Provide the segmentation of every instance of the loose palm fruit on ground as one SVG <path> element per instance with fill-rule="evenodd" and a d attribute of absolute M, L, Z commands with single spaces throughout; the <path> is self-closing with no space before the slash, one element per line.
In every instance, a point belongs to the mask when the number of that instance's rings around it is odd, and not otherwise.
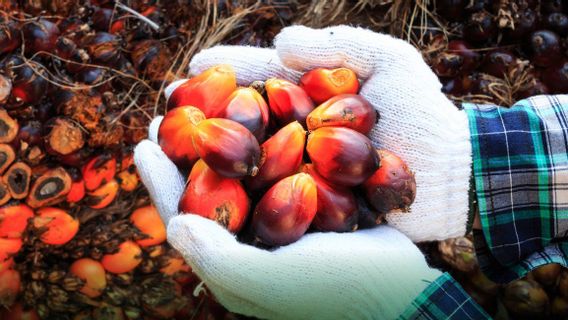
<path fill-rule="evenodd" d="M 89 258 L 83 258 L 72 263 L 70 267 L 70 272 L 84 282 L 84 286 L 78 291 L 91 298 L 96 298 L 102 294 L 107 285 L 105 270 L 100 262 Z"/>
<path fill-rule="evenodd" d="M 46 244 L 57 245 L 61 245 L 67 243 L 75 236 L 79 229 L 79 221 L 71 216 L 65 211 L 61 209 L 52 207 L 43 207 L 36 210 L 37 215 L 33 220 L 33 225 L 40 234 L 40 240 Z"/>
<path fill-rule="evenodd" d="M 302 167 L 302 171 L 309 174 L 313 178 L 317 188 L 317 212 L 312 223 L 315 228 L 321 231 L 328 232 L 344 232 L 353 231 L 357 228 L 358 218 L 358 205 L 354 195 L 350 189 L 333 185 L 328 182 L 315 171 L 312 164 L 307 164 Z"/>
<path fill-rule="evenodd" d="M 273 78 L 267 80 L 265 83 L 265 87 L 269 102 L 269 106 L 272 114 L 276 119 L 278 123 L 282 126 L 294 121 L 298 121 L 303 125 L 305 125 L 307 115 L 315 108 L 313 103 L 305 91 L 297 85 L 286 80 Z"/>
<path fill-rule="evenodd" d="M 40 317 L 35 309 L 25 309 L 22 303 L 16 303 L 8 308 L 0 311 L 0 319 L 7 320 L 40 320 Z"/>
<path fill-rule="evenodd" d="M 166 239 L 166 228 L 155 206 L 149 205 L 137 209 L 130 215 L 130 220 L 135 227 L 144 234 L 144 238 L 135 241 L 142 247 L 157 245 L 163 243 Z"/>
<path fill-rule="evenodd" d="M 97 156 L 93 158 L 82 168 L 82 172 L 83 178 L 85 182 L 85 186 L 88 191 L 94 190 L 100 187 L 101 185 L 111 181 L 114 177 L 116 173 L 116 158 L 109 153 L 105 153 Z"/>
<path fill-rule="evenodd" d="M 250 202 L 246 193 L 239 180 L 230 178 L 223 177 L 211 169 L 203 160 L 199 160 L 194 166 L 190 173 L 187 186 L 179 202 L 179 211 L 186 213 L 196 214 L 215 221 L 222 225 L 233 233 L 237 233 L 242 227 L 248 214 L 250 207 Z"/>
<path fill-rule="evenodd" d="M 322 68 L 316 68 L 305 73 L 300 80 L 300 85 L 315 103 L 319 104 L 335 96 L 342 94 L 356 94 L 359 89 L 359 82 L 356 74 L 352 70 L 345 68 L 328 69 Z"/>
<path fill-rule="evenodd" d="M 0 109 L 0 143 L 8 143 L 12 142 L 17 135 L 18 134 L 19 126 L 17 121 L 11 117 L 5 109 Z"/>
<path fill-rule="evenodd" d="M 181 106 L 167 112 L 160 124 L 158 132 L 158 142 L 165 154 L 177 165 L 184 168 L 190 168 L 200 158 L 193 147 L 192 137 L 198 123 L 205 120 L 205 116 L 201 110 L 191 106 Z"/>
<path fill-rule="evenodd" d="M 380 166 L 373 174 L 370 178 L 365 181 L 363 185 L 367 199 L 375 209 L 382 213 L 386 213 L 395 210 L 407 211 L 409 207 L 415 199 L 416 191 L 416 183 L 414 175 L 403 160 L 388 150 L 381 149 L 377 151 L 381 160 Z"/>
<path fill-rule="evenodd" d="M 352 129 L 340 127 L 322 127 L 310 133 L 308 137 L 307 147 L 307 151 L 316 171 L 329 182 L 339 185 L 351 187 L 361 184 L 371 176 L 376 171 L 379 166 L 379 157 L 370 140 L 364 135 Z"/>
<path fill-rule="evenodd" d="M 15 270 L 10 269 L 3 271 L 0 275 L 0 308 L 4 307 L 8 307 L 12 305 L 15 301 L 21 289 L 21 283 L 20 274 Z"/>
<path fill-rule="evenodd" d="M 543 286 L 546 288 L 552 288 L 556 286 L 560 273 L 562 269 L 561 265 L 557 264 L 548 264 L 539 267 L 531 271 L 531 273 L 535 280 L 539 282 Z"/>
<path fill-rule="evenodd" d="M 28 224 L 28 220 L 34 216 L 34 212 L 31 208 L 24 204 L 18 204 L 16 205 L 9 205 L 0 207 L 0 237 L 7 238 L 20 238 L 25 230 Z"/>
<path fill-rule="evenodd" d="M 111 181 L 102 185 L 95 190 L 87 192 L 88 198 L 86 204 L 93 209 L 101 209 L 106 207 L 114 201 L 118 194 L 120 186 L 116 180 L 112 179 Z"/>
<path fill-rule="evenodd" d="M 36 180 L 32 185 L 31 189 L 27 198 L 26 197 L 26 202 L 30 207 L 35 208 L 57 204 L 65 199 L 71 188 L 72 180 L 70 176 L 65 169 L 58 167 L 57 168 L 48 170 L 38 178 Z"/>
<path fill-rule="evenodd" d="M 31 168 L 27 164 L 23 162 L 16 162 L 9 168 L 3 176 L 2 179 L 5 185 L 7 186 L 11 196 L 14 199 L 24 199 L 29 193 L 30 184 L 32 172 Z"/>
<path fill-rule="evenodd" d="M 307 230 L 314 218 L 317 211 L 317 188 L 314 180 L 310 175 L 303 173 L 299 173 L 281 180 L 278 182 L 266 192 L 255 208 L 252 219 L 252 225 L 253 231 L 257 240 L 264 244 L 272 246 L 280 246 L 289 244 L 298 240 Z"/>
<path fill-rule="evenodd" d="M 309 131 L 322 127 L 347 127 L 367 135 L 377 122 L 377 111 L 370 105 L 366 99 L 359 95 L 351 94 L 341 94 L 333 97 L 317 107 L 307 117 L 306 123 Z"/>
<path fill-rule="evenodd" d="M 0 262 L 4 262 L 6 261 L 17 253 L 18 253 L 22 246 L 22 240 L 18 238 L 14 239 L 2 238 L 0 238 Z"/>
<path fill-rule="evenodd" d="M 260 148 L 258 142 L 249 130 L 240 124 L 232 120 L 217 118 L 203 120 L 198 124 L 193 136 L 193 142 L 195 150 L 200 157 L 209 167 L 222 176 L 230 178 L 242 178 L 249 175 L 253 176 L 257 174 L 258 170 L 258 164 L 260 160 Z"/>
<path fill-rule="evenodd" d="M 252 132 L 259 142 L 264 141 L 265 133 L 269 123 L 269 109 L 263 97 L 255 89 L 249 88 L 238 88 L 223 102 L 221 107 L 217 113 L 211 116 L 215 118 L 226 118 L 237 122 L 241 124 Z"/>
<path fill-rule="evenodd" d="M 107 254 L 103 256 L 101 262 L 106 271 L 116 274 L 120 274 L 129 272 L 135 269 L 142 261 L 142 252 L 139 246 L 135 242 L 131 241 L 125 241 L 119 245 L 119 251 L 113 254 Z"/>
<path fill-rule="evenodd" d="M 512 282 L 505 286 L 503 299 L 503 303 L 511 314 L 515 316 L 530 319 L 544 319 L 549 315 L 550 307 L 549 297 L 540 285 L 536 281 L 528 279 L 521 279 Z"/>
<path fill-rule="evenodd" d="M 306 137 L 306 132 L 299 122 L 294 121 L 281 129 L 275 134 L 261 145 L 261 159 L 259 165 L 260 169 L 255 176 L 246 178 L 246 186 L 253 190 L 259 190 L 263 188 L 271 186 L 282 179 L 296 173 L 301 163 L 305 145 Z"/>
<path fill-rule="evenodd" d="M 237 88 L 235 72 L 230 65 L 217 65 L 188 80 L 175 88 L 169 97 L 167 104 L 169 109 L 188 105 L 196 107 L 202 111 L 208 119 L 218 112 L 223 103 L 231 94 Z"/>

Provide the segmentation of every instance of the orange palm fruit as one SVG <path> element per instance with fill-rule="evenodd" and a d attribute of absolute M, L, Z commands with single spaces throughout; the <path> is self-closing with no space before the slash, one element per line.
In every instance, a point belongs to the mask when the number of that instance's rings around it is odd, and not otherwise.
<path fill-rule="evenodd" d="M 4 307 L 8 307 L 13 305 L 21 289 L 21 281 L 19 272 L 12 269 L 3 271 L 0 275 L 0 308 Z"/>
<path fill-rule="evenodd" d="M 351 94 L 343 94 L 334 97 L 326 101 L 313 110 L 308 116 L 306 121 L 308 129 L 311 131 L 321 127 L 347 127 L 362 133 L 367 134 L 377 122 L 377 112 L 366 99 L 359 95 Z"/>
<path fill-rule="evenodd" d="M 267 80 L 265 83 L 265 87 L 269 102 L 269 106 L 272 113 L 276 118 L 280 125 L 284 125 L 293 121 L 297 121 L 304 125 L 305 125 L 307 116 L 314 108 L 314 104 L 304 90 L 295 84 L 285 80 L 273 78 Z"/>
<path fill-rule="evenodd" d="M 167 260 L 167 264 L 160 269 L 160 272 L 167 276 L 171 276 L 177 282 L 181 284 L 187 284 L 193 279 L 191 267 L 187 265 L 184 259 L 180 257 L 172 257 Z"/>
<path fill-rule="evenodd" d="M 136 243 L 142 247 L 157 245 L 163 243 L 166 239 L 166 228 L 155 206 L 149 205 L 137 209 L 130 215 L 130 220 L 135 227 L 148 237 L 138 240 L 137 239 Z"/>
<path fill-rule="evenodd" d="M 5 260 L 4 261 L 0 260 L 0 273 L 6 270 L 10 269 L 14 267 L 15 263 L 13 258 L 9 258 Z"/>
<path fill-rule="evenodd" d="M 97 156 L 93 158 L 83 167 L 82 171 L 83 179 L 85 182 L 85 188 L 90 191 L 97 189 L 101 185 L 110 181 L 114 178 L 116 171 L 116 159 L 110 153 L 106 153 Z"/>
<path fill-rule="evenodd" d="M 135 170 L 123 170 L 118 174 L 116 178 L 119 182 L 121 190 L 125 191 L 126 192 L 130 192 L 134 191 L 137 187 L 139 182 L 139 177 Z"/>
<path fill-rule="evenodd" d="M 194 131 L 193 140 L 195 150 L 199 156 L 209 167 L 222 176 L 230 178 L 242 178 L 248 175 L 256 175 L 258 171 L 258 165 L 260 158 L 260 148 L 258 142 L 249 130 L 242 125 L 232 120 L 217 118 L 201 121 L 197 126 L 197 130 Z"/>
<path fill-rule="evenodd" d="M 0 238 L 0 262 L 4 262 L 8 261 L 11 257 L 19 252 L 22 246 L 22 240 L 18 238 L 16 239 Z"/>
<path fill-rule="evenodd" d="M 158 132 L 158 142 L 165 154 L 177 165 L 184 168 L 190 168 L 199 158 L 193 146 L 192 139 L 192 135 L 196 129 L 195 125 L 204 120 L 206 115 L 200 110 L 191 106 L 181 106 L 181 107 L 173 109 L 166 113 L 160 125 Z"/>
<path fill-rule="evenodd" d="M 310 133 L 308 137 L 307 148 L 308 153 L 316 171 L 324 178 L 328 181 L 334 184 L 351 187 L 361 184 L 374 173 L 379 166 L 379 158 L 369 139 L 364 135 L 352 129 L 341 127 L 322 127 Z"/>
<path fill-rule="evenodd" d="M 40 317 L 35 309 L 28 309 L 27 311 L 21 303 L 15 303 L 3 312 L 0 311 L 0 319 L 7 320 L 40 320 Z"/>
<path fill-rule="evenodd" d="M 105 270 L 101 263 L 95 260 L 88 258 L 83 258 L 71 263 L 70 270 L 71 273 L 85 282 L 84 286 L 79 291 L 87 296 L 91 298 L 95 298 L 101 295 L 106 287 L 107 283 Z"/>
<path fill-rule="evenodd" d="M 211 116 L 215 118 L 226 118 L 237 122 L 241 124 L 251 131 L 258 141 L 263 141 L 264 139 L 266 129 L 269 123 L 269 109 L 262 95 L 257 91 L 251 88 L 243 87 L 236 90 L 223 102 L 221 107 L 217 113 Z"/>
<path fill-rule="evenodd" d="M 335 96 L 343 94 L 356 94 L 359 89 L 359 82 L 356 75 L 352 70 L 345 68 L 328 69 L 324 68 L 317 68 L 305 73 L 300 80 L 300 85 L 314 102 L 321 103 Z"/>
<path fill-rule="evenodd" d="M 33 210 L 28 206 L 24 204 L 20 204 L 16 205 L 8 205 L 0 208 L 0 237 L 9 238 L 20 238 L 27 226 L 28 220 L 34 216 Z"/>
<path fill-rule="evenodd" d="M 87 200 L 87 204 L 90 208 L 97 209 L 101 209 L 106 207 L 114 201 L 118 194 L 119 190 L 119 186 L 118 182 L 114 179 L 113 179 L 106 183 L 95 190 L 88 192 L 89 197 Z"/>
<path fill-rule="evenodd" d="M 315 181 L 311 176 L 305 173 L 298 173 L 281 180 L 271 187 L 261 199 L 254 210 L 252 221 L 252 225 L 253 231 L 257 240 L 267 245 L 276 246 L 286 245 L 296 241 L 305 233 L 315 216 L 317 211 L 317 190 Z"/>
<path fill-rule="evenodd" d="M 233 233 L 237 233 L 242 227 L 248 214 L 250 206 L 250 202 L 246 193 L 239 180 L 224 177 L 218 174 L 209 167 L 203 160 L 199 160 L 194 166 L 189 176 L 189 180 L 186 188 L 179 202 L 179 210 L 185 213 L 189 213 L 196 214 L 215 221 L 222 225 Z"/>
<path fill-rule="evenodd" d="M 364 182 L 363 186 L 367 199 L 372 206 L 381 213 L 386 213 L 392 210 L 401 210 L 406 211 L 415 199 L 416 191 L 416 183 L 414 175 L 402 159 L 388 150 L 381 149 L 376 151 L 381 160 L 380 166 L 369 179 Z"/>
<path fill-rule="evenodd" d="M 221 64 L 213 67 L 190 79 L 183 83 L 174 90 L 170 96 L 167 103 L 168 109 L 172 109 L 177 107 L 189 105 L 196 107 L 202 111 L 208 119 L 219 111 L 223 101 L 237 88 L 235 72 L 230 65 Z"/>
<path fill-rule="evenodd" d="M 75 203 L 78 202 L 84 198 L 85 194 L 85 184 L 83 179 L 81 178 L 80 180 L 72 182 L 70 191 L 69 192 L 66 197 L 67 202 L 71 203 Z"/>
<path fill-rule="evenodd" d="M 358 205 L 355 197 L 352 191 L 347 188 L 333 185 L 328 182 L 315 171 L 312 164 L 307 164 L 302 167 L 302 171 L 309 174 L 315 181 L 317 189 L 317 212 L 313 221 L 312 225 L 320 231 L 333 232 L 343 232 L 352 231 L 357 228 L 358 218 Z"/>
<path fill-rule="evenodd" d="M 61 245 L 66 243 L 72 239 L 75 236 L 79 229 L 79 221 L 71 216 L 65 211 L 61 209 L 52 207 L 43 207 L 36 210 L 37 214 L 33 221 L 33 226 L 41 231 L 40 239 L 43 243 L 54 245 Z"/>
<path fill-rule="evenodd" d="M 306 137 L 306 133 L 302 126 L 296 120 L 284 127 L 261 145 L 261 155 L 260 168 L 257 175 L 246 178 L 246 186 L 253 190 L 258 190 L 272 185 L 280 180 L 297 172 L 302 160 Z"/>
<path fill-rule="evenodd" d="M 117 253 L 104 255 L 101 262 L 106 271 L 111 273 L 118 274 L 129 272 L 135 269 L 142 261 L 142 250 L 135 242 L 131 241 L 125 241 L 119 245 L 119 250 Z"/>

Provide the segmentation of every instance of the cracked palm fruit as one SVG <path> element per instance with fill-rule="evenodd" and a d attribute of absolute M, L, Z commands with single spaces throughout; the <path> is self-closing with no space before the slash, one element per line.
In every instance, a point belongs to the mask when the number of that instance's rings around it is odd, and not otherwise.
<path fill-rule="evenodd" d="M 312 131 L 321 127 L 347 127 L 362 133 L 363 134 L 368 134 L 377 122 L 377 112 L 366 99 L 359 95 L 351 94 L 344 94 L 335 96 L 317 107 L 309 114 L 306 121 L 308 130 Z"/>
<path fill-rule="evenodd" d="M 212 170 L 221 175 L 228 178 L 243 178 L 248 175 L 253 176 L 257 174 L 260 157 L 260 147 L 257 140 L 249 130 L 242 125 L 232 120 L 219 118 L 213 118 L 204 120 L 197 124 L 196 129 L 193 135 L 193 141 L 195 150 L 199 156 Z"/>
<path fill-rule="evenodd" d="M 230 65 L 217 65 L 186 81 L 176 88 L 171 94 L 167 103 L 169 110 L 177 107 L 190 105 L 200 109 L 208 119 L 219 112 L 221 105 L 237 88 L 235 72 Z"/>
<path fill-rule="evenodd" d="M 302 171 L 309 174 L 315 181 L 317 189 L 317 212 L 312 224 L 316 229 L 326 232 L 344 232 L 353 231 L 357 228 L 358 218 L 358 204 L 352 191 L 348 188 L 333 185 L 328 182 L 315 171 L 312 164 L 307 164 L 302 167 Z"/>
<path fill-rule="evenodd" d="M 252 226 L 254 234 L 257 240 L 266 245 L 275 246 L 287 245 L 300 239 L 305 233 L 315 217 L 317 210 L 317 190 L 315 181 L 311 176 L 305 173 L 299 173 L 283 179 L 278 182 L 266 192 L 255 208 L 252 219 Z"/>
<path fill-rule="evenodd" d="M 252 132 L 259 142 L 264 140 L 266 129 L 269 123 L 269 109 L 262 95 L 252 88 L 238 88 L 223 102 L 219 112 L 213 115 L 214 118 L 226 118 L 238 122 Z"/>
<path fill-rule="evenodd" d="M 356 94 L 359 89 L 359 82 L 354 71 L 346 68 L 327 69 L 325 68 L 316 68 L 305 73 L 300 80 L 300 85 L 314 102 L 321 103 L 335 96 L 343 94 Z"/>
<path fill-rule="evenodd" d="M 305 125 L 307 116 L 314 108 L 314 104 L 311 100 L 306 92 L 299 86 L 286 80 L 273 78 L 267 80 L 265 83 L 265 89 L 268 97 L 270 110 L 280 125 L 285 125 L 296 120 L 303 125 Z"/>
<path fill-rule="evenodd" d="M 381 159 L 380 166 L 369 179 L 364 182 L 363 186 L 367 199 L 373 207 L 381 213 L 386 213 L 395 210 L 407 211 L 409 207 L 414 201 L 416 193 L 416 183 L 414 175 L 402 159 L 388 150 L 380 149 L 376 151 Z"/>
<path fill-rule="evenodd" d="M 177 165 L 181 167 L 190 168 L 199 158 L 199 157 L 193 146 L 192 138 L 193 134 L 196 129 L 196 125 L 205 119 L 204 113 L 200 110 L 191 106 L 182 106 L 167 112 L 159 126 L 158 135 L 158 143 L 166 155 Z"/>
<path fill-rule="evenodd" d="M 211 169 L 207 165 L 203 160 L 199 160 L 194 166 L 190 173 L 188 183 L 179 203 L 180 212 L 196 214 L 215 221 L 223 226 L 233 233 L 237 233 L 243 226 L 250 208 L 250 202 L 246 193 L 239 180 L 221 176 Z"/>
<path fill-rule="evenodd" d="M 322 127 L 310 133 L 308 137 L 307 147 L 307 151 L 315 169 L 321 176 L 331 183 L 348 187 L 353 187 L 362 183 L 370 177 L 379 166 L 379 157 L 370 140 L 364 135 L 352 129 L 341 127 Z"/>
<path fill-rule="evenodd" d="M 259 165 L 260 169 L 257 175 L 246 178 L 246 186 L 253 190 L 259 190 L 272 185 L 282 179 L 295 173 L 300 166 L 305 145 L 306 135 L 305 131 L 298 121 L 294 121 L 281 129 L 275 134 L 261 145 L 261 159 Z"/>

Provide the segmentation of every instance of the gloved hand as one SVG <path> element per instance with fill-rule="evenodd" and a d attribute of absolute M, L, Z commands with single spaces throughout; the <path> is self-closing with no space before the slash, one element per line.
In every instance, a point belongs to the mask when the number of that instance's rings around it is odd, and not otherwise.
<path fill-rule="evenodd" d="M 465 235 L 468 216 L 468 194 L 471 171 L 471 155 L 470 134 L 466 114 L 455 107 L 440 90 L 442 86 L 416 49 L 404 41 L 362 29 L 340 26 L 317 30 L 299 26 L 285 28 L 275 39 L 276 50 L 253 48 L 237 48 L 230 46 L 219 46 L 204 51 L 194 57 L 190 65 L 190 73 L 197 74 L 217 64 L 228 63 L 234 67 L 239 85 L 247 85 L 252 81 L 276 77 L 297 81 L 303 72 L 318 67 L 336 68 L 345 67 L 352 69 L 363 81 L 360 93 L 380 112 L 379 124 L 371 131 L 370 136 L 375 146 L 393 151 L 404 159 L 415 173 L 417 186 L 416 198 L 408 213 L 389 213 L 386 221 L 416 242 L 445 239 Z M 166 91 L 167 97 L 179 83 L 174 83 Z"/>
<path fill-rule="evenodd" d="M 155 119 L 150 128 L 150 140 L 143 141 L 135 150 L 135 159 L 139 172 L 168 228 L 168 240 L 184 257 L 221 303 L 232 311 L 262 318 L 380 318 L 389 319 L 397 317 L 426 286 L 440 275 L 439 271 L 429 268 L 419 250 L 402 234 L 390 227 L 382 226 L 353 233 L 317 233 L 306 235 L 297 242 L 270 252 L 238 243 L 233 236 L 215 222 L 193 215 L 178 215 L 177 206 L 185 185 L 185 179 L 155 142 L 160 119 Z M 317 67 L 347 67 L 353 69 L 364 82 L 361 92 L 381 113 L 381 120 L 371 135 L 376 146 L 389 149 L 402 156 L 417 174 L 417 198 L 409 213 L 388 215 L 389 222 L 416 240 L 441 239 L 464 234 L 467 215 L 471 150 L 466 116 L 457 110 L 440 91 L 441 85 L 425 64 L 417 51 L 402 41 L 361 29 L 339 27 L 317 30 L 300 27 L 291 27 L 283 30 L 276 40 L 276 50 L 241 47 L 215 47 L 196 55 L 190 66 L 192 73 L 196 74 L 216 64 L 228 63 L 234 66 L 240 86 L 255 80 L 277 77 L 297 81 L 303 71 Z M 165 91 L 168 96 L 173 90 L 174 84 Z"/>

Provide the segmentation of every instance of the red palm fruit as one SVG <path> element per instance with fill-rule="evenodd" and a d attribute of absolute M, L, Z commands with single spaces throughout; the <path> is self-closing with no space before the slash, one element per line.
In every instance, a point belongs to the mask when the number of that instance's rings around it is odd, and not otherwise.
<path fill-rule="evenodd" d="M 37 215 L 33 220 L 34 227 L 40 230 L 41 234 L 40 239 L 43 243 L 54 245 L 61 245 L 67 243 L 75 236 L 79 229 L 79 221 L 71 216 L 65 211 L 61 209 L 52 207 L 43 207 L 38 209 L 37 210 Z"/>
<path fill-rule="evenodd" d="M 21 285 L 20 274 L 15 270 L 10 269 L 0 273 L 0 307 L 8 307 L 14 304 L 19 293 L 21 289 Z"/>
<path fill-rule="evenodd" d="M 7 320 L 41 320 L 36 310 L 34 309 L 30 309 L 26 310 L 21 303 L 16 303 L 8 308 L 4 312 L 0 312 L 0 319 Z"/>
<path fill-rule="evenodd" d="M 354 71 L 346 68 L 327 69 L 323 68 L 316 68 L 306 73 L 301 77 L 299 85 L 304 89 L 309 96 L 315 103 L 320 104 L 333 97 L 342 94 L 356 94 L 359 89 L 359 82 Z"/>
<path fill-rule="evenodd" d="M 156 245 L 163 243 L 166 239 L 166 227 L 157 210 L 153 205 L 148 205 L 137 209 L 130 215 L 130 220 L 135 227 L 143 233 L 147 237 L 136 241 L 141 247 L 144 247 Z"/>
<path fill-rule="evenodd" d="M 95 260 L 88 258 L 85 258 L 74 261 L 69 268 L 71 273 L 85 282 L 84 286 L 79 291 L 87 296 L 91 298 L 96 298 L 102 294 L 107 285 L 105 269 L 101 263 Z"/>
<path fill-rule="evenodd" d="M 107 254 L 103 256 L 101 262 L 106 271 L 111 273 L 118 274 L 129 272 L 135 269 L 142 261 L 142 250 L 135 242 L 131 241 L 125 241 L 119 245 L 119 251 L 113 254 Z"/>
<path fill-rule="evenodd" d="M 46 70 L 40 63 L 33 61 L 24 62 L 20 56 L 12 55 L 2 62 L 4 68 L 10 76 L 12 83 L 12 88 L 10 97 L 7 106 L 11 108 L 19 107 L 25 104 L 38 104 L 43 98 L 48 90 L 49 85 L 48 80 L 49 76 Z"/>
<path fill-rule="evenodd" d="M 328 182 L 315 171 L 312 164 L 307 164 L 303 166 L 302 171 L 309 174 L 315 181 L 317 189 L 317 212 L 312 223 L 319 231 L 340 232 L 352 231 L 357 228 L 358 216 L 358 206 L 354 194 L 347 188 L 332 185 Z"/>
<path fill-rule="evenodd" d="M 396 155 L 389 151 L 381 149 L 377 151 L 381 160 L 380 166 L 369 179 L 365 181 L 363 185 L 367 199 L 373 207 L 381 213 L 385 213 L 394 210 L 407 210 L 414 200 L 416 193 L 416 184 L 414 175 L 403 160 Z"/>
<path fill-rule="evenodd" d="M 190 168 L 199 158 L 193 146 L 192 137 L 198 123 L 205 120 L 205 116 L 201 110 L 191 106 L 181 106 L 167 112 L 160 125 L 158 132 L 158 142 L 165 154 L 177 165 L 183 168 Z"/>
<path fill-rule="evenodd" d="M 294 121 L 298 121 L 305 126 L 306 118 L 310 112 L 314 109 L 314 105 L 306 92 L 300 87 L 286 80 L 272 78 L 267 80 L 265 83 L 265 88 L 269 101 L 269 105 L 271 112 L 276 118 L 280 125 L 284 125 Z"/>
<path fill-rule="evenodd" d="M 71 185 L 71 188 L 69 192 L 66 197 L 66 201 L 70 203 L 74 203 L 78 202 L 84 198 L 85 194 L 85 184 L 83 179 L 79 178 L 77 181 L 73 181 Z"/>
<path fill-rule="evenodd" d="M 218 112 L 224 100 L 237 88 L 236 81 L 236 76 L 233 68 L 229 65 L 217 65 L 188 80 L 176 88 L 172 93 L 168 100 L 167 104 L 169 109 L 175 108 L 181 106 L 190 105 L 198 108 L 209 118 Z"/>
<path fill-rule="evenodd" d="M 261 149 L 262 154 L 258 174 L 253 177 L 247 177 L 246 182 L 247 187 L 253 190 L 258 190 L 270 186 L 286 177 L 296 173 L 301 163 L 306 139 L 306 133 L 302 126 L 295 120 L 281 129 L 269 139 L 262 144 Z"/>
<path fill-rule="evenodd" d="M 373 174 L 379 166 L 379 158 L 369 139 L 364 135 L 352 129 L 341 127 L 322 127 L 310 133 L 308 137 L 307 148 L 308 153 L 316 171 L 328 181 L 334 184 L 351 187 L 362 183 Z"/>
<path fill-rule="evenodd" d="M 249 130 L 237 122 L 228 119 L 215 118 L 202 121 L 197 125 L 193 135 L 193 143 L 195 150 L 199 156 L 209 167 L 222 176 L 230 178 L 242 178 L 248 175 L 256 175 L 258 171 L 258 165 L 260 158 L 260 148 L 258 142 Z"/>
<path fill-rule="evenodd" d="M 87 203 L 88 206 L 93 209 L 101 209 L 106 207 L 113 202 L 117 196 L 120 187 L 118 183 L 114 178 L 112 180 L 104 184 L 95 190 L 88 192 L 87 194 L 89 197 Z"/>
<path fill-rule="evenodd" d="M 265 132 L 269 122 L 269 109 L 262 95 L 252 88 L 240 88 L 235 91 L 223 102 L 221 107 L 216 114 L 211 117 L 218 118 L 226 118 L 240 123 L 252 132 L 259 142 L 264 140 Z"/>
<path fill-rule="evenodd" d="M 254 211 L 252 219 L 252 226 L 256 239 L 267 245 L 276 246 L 286 245 L 296 241 L 305 233 L 316 215 L 317 209 L 317 190 L 315 181 L 311 176 L 305 173 L 299 173 L 292 176 L 282 179 L 271 188 L 267 192 L 258 203 Z"/>
<path fill-rule="evenodd" d="M 96 156 L 89 161 L 82 169 L 83 180 L 85 181 L 85 188 L 90 191 L 96 189 L 105 183 L 110 182 L 114 178 L 116 171 L 116 159 L 110 153 L 107 153 Z"/>
<path fill-rule="evenodd" d="M 31 21 L 25 24 L 22 29 L 25 43 L 25 52 L 28 54 L 33 54 L 40 51 L 51 52 L 55 49 L 55 44 L 60 32 L 56 24 L 53 23 L 46 19 L 40 18 L 41 19 Z"/>
<path fill-rule="evenodd" d="M 22 246 L 22 240 L 20 239 L 14 239 L 0 238 L 0 262 L 5 262 L 10 258 L 17 253 L 18 253 Z"/>
<path fill-rule="evenodd" d="M 203 160 L 199 160 L 194 166 L 190 173 L 188 183 L 186 189 L 179 202 L 179 210 L 186 213 L 196 214 L 215 221 L 222 225 L 233 233 L 237 233 L 242 227 L 248 214 L 250 207 L 250 202 L 246 193 L 239 180 L 224 177 L 218 174 L 210 168 L 207 165 Z"/>
<path fill-rule="evenodd" d="M 359 95 L 351 94 L 341 94 L 333 97 L 314 109 L 308 116 L 306 121 L 308 130 L 312 131 L 321 127 L 347 127 L 362 133 L 367 134 L 377 122 L 377 112 L 366 99 Z"/>
<path fill-rule="evenodd" d="M 9 238 L 20 238 L 27 226 L 28 220 L 34 216 L 33 210 L 28 206 L 24 204 L 20 204 L 18 205 L 11 205 L 5 206 L 0 208 L 0 237 Z"/>

